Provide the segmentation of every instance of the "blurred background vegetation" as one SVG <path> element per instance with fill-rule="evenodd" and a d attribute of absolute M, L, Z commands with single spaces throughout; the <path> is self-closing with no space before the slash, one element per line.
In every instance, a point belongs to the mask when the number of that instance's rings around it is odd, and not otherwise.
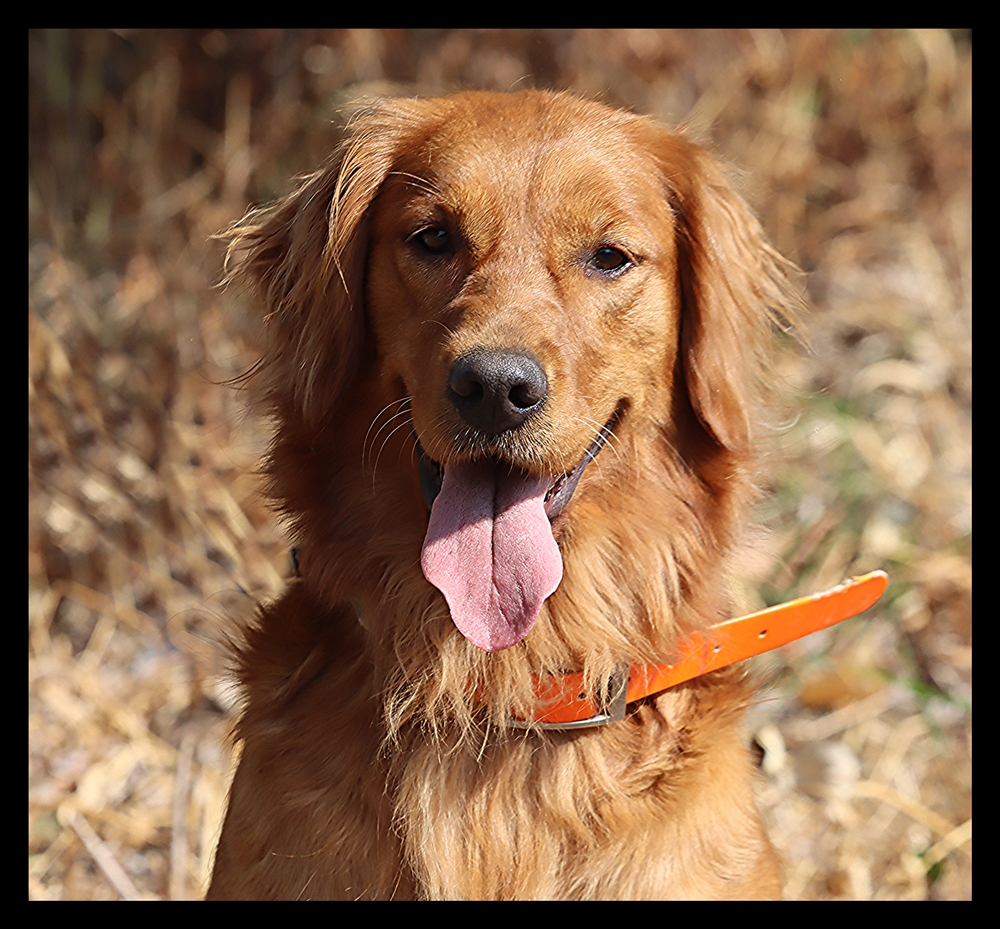
<path fill-rule="evenodd" d="M 193 898 L 204 893 L 232 766 L 228 734 L 235 699 L 226 678 L 225 624 L 280 589 L 289 561 L 281 530 L 262 499 L 254 468 L 267 436 L 226 382 L 249 364 L 232 296 L 219 291 L 220 249 L 210 236 L 320 162 L 332 146 L 338 107 L 360 92 L 548 87 L 567 89 L 681 124 L 742 171 L 745 194 L 779 248 L 808 272 L 810 352 L 791 350 L 782 368 L 802 413 L 782 436 L 769 498 L 757 516 L 770 535 L 757 549 L 741 596 L 748 607 L 811 592 L 879 566 L 890 572 L 890 591 L 870 613 L 788 647 L 761 664 L 774 683 L 749 725 L 762 759 L 761 806 L 784 862 L 788 898 L 971 898 L 971 34 L 965 31 L 588 31 L 564 30 L 70 31 L 29 31 L 29 897 L 34 899 Z"/>

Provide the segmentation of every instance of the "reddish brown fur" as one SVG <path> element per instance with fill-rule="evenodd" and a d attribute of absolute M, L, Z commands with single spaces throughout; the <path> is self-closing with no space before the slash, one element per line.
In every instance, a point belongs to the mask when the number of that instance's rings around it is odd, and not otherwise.
<path fill-rule="evenodd" d="M 602 729 L 553 733 L 511 729 L 511 714 L 531 711 L 532 675 L 579 669 L 597 687 L 624 661 L 665 659 L 678 635 L 724 614 L 723 573 L 753 494 L 758 400 L 774 318 L 790 317 L 795 300 L 777 256 L 718 166 L 702 149 L 650 121 L 565 95 L 525 92 L 375 102 L 359 113 L 330 162 L 274 207 L 251 213 L 231 231 L 231 251 L 261 313 L 262 353 L 256 388 L 278 426 L 269 464 L 272 494 L 293 525 L 301 572 L 282 599 L 263 609 L 239 656 L 247 704 L 237 732 L 244 743 L 208 896 L 218 898 L 738 898 L 779 895 L 776 859 L 753 806 L 753 770 L 737 729 L 751 690 L 738 670 L 720 671 L 629 707 L 626 720 Z M 422 577 L 419 557 L 429 515 L 419 490 L 414 434 L 435 461 L 464 461 L 471 452 L 444 388 L 452 361 L 474 345 L 525 347 L 544 363 L 550 387 L 543 415 L 502 440 L 501 454 L 536 474 L 570 471 L 619 404 L 627 412 L 553 528 L 564 560 L 564 578 L 525 640 L 503 652 L 482 652 L 458 634 L 441 594 Z M 462 247 L 444 260 L 427 260 L 407 239 L 429 223 L 460 229 Z M 636 264 L 614 279 L 591 273 L 586 259 L 608 241 L 627 248 Z"/>

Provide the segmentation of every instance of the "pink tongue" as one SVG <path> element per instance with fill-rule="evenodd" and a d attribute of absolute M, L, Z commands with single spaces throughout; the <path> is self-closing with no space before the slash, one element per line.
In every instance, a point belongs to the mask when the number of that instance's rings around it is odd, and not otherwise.
<path fill-rule="evenodd" d="M 544 495 L 551 481 L 486 462 L 445 467 L 441 489 L 433 504 L 421 559 L 424 576 L 445 595 L 455 626 L 473 644 L 487 651 L 505 650 L 524 638 L 533 626 L 544 601 L 558 586 L 562 576 L 562 560 L 544 509 Z"/>

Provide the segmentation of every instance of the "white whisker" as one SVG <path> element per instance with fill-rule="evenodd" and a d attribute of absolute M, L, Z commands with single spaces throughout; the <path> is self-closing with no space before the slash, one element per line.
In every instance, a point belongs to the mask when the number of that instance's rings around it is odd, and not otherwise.
<path fill-rule="evenodd" d="M 408 423 L 401 423 L 392 429 L 386 436 L 382 443 L 376 456 L 374 464 L 372 468 L 372 484 L 373 496 L 376 491 L 376 477 L 378 464 L 382 453 L 388 443 L 394 434 L 408 425 Z"/>
<path fill-rule="evenodd" d="M 370 461 L 370 452 L 382 431 L 396 419 L 400 417 L 409 415 L 410 405 L 409 397 L 391 402 L 382 408 L 373 420 L 366 434 L 363 444 L 363 466 Z M 375 425 L 387 410 L 395 404 L 401 408 L 381 424 L 373 437 L 371 432 Z"/>
<path fill-rule="evenodd" d="M 430 181 L 417 175 L 408 172 L 400 171 L 392 171 L 387 175 L 406 178 L 413 182 L 411 186 L 424 191 L 435 196 L 440 196 L 440 189 Z"/>

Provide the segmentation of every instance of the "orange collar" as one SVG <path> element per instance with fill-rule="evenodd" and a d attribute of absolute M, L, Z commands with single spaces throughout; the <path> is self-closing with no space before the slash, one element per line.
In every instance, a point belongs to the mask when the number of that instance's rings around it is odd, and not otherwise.
<path fill-rule="evenodd" d="M 642 665 L 633 663 L 611 684 L 607 698 L 584 693 L 582 671 L 536 680 L 536 691 L 539 707 L 532 720 L 516 721 L 515 725 L 523 728 L 568 729 L 598 726 L 623 719 L 626 704 L 661 692 L 683 682 L 779 647 L 856 615 L 873 605 L 886 589 L 888 578 L 884 571 L 876 571 L 860 577 L 853 577 L 826 591 L 797 599 L 691 633 L 677 644 L 675 660 L 671 663 Z"/>

